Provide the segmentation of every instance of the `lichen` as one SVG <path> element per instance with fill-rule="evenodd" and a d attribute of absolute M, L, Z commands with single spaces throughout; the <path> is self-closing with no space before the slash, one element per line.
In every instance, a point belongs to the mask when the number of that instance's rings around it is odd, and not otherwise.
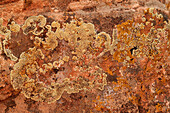
<path fill-rule="evenodd" d="M 96 33 L 93 24 L 89 23 L 85 23 L 82 21 L 74 20 L 70 23 L 66 23 L 61 29 L 59 23 L 54 21 L 51 25 L 45 24 L 43 25 L 37 25 L 43 29 L 39 32 L 35 33 L 37 29 L 33 23 L 38 21 L 38 18 L 41 17 L 45 20 L 43 16 L 34 16 L 27 19 L 25 23 L 22 27 L 23 32 L 27 35 L 33 33 L 29 39 L 33 41 L 34 47 L 30 48 L 26 51 L 21 53 L 18 61 L 15 65 L 13 70 L 11 72 L 11 81 L 14 89 L 21 89 L 23 94 L 28 98 L 38 101 L 43 101 L 51 103 L 59 99 L 62 95 L 65 90 L 69 94 L 73 93 L 77 93 L 81 90 L 90 90 L 94 88 L 98 89 L 103 90 L 105 85 L 107 84 L 106 79 L 107 76 L 101 68 L 92 63 L 92 61 L 87 63 L 87 58 L 93 58 L 91 55 L 92 53 L 88 55 L 87 53 L 89 53 L 88 48 L 93 40 L 95 40 Z M 35 29 L 27 29 L 31 27 Z"/>
<path fill-rule="evenodd" d="M 137 17 L 139 19 L 135 19 L 127 21 L 119 25 L 118 24 L 116 30 L 117 28 L 118 35 L 117 35 L 115 40 L 116 50 L 113 54 L 114 59 L 118 60 L 120 62 L 130 63 L 134 63 L 135 58 L 146 57 L 150 58 L 154 58 L 160 54 L 162 54 L 162 49 L 165 48 L 165 45 L 168 45 L 167 30 L 165 27 L 167 24 L 162 15 L 163 14 L 158 14 L 154 8 L 150 8 L 150 9 L 145 11 L 141 18 Z"/>
<path fill-rule="evenodd" d="M 4 19 L 0 18 L 0 34 L 3 35 L 10 35 L 11 31 L 10 30 L 9 31 L 7 27 L 3 25 L 3 20 Z"/>
<path fill-rule="evenodd" d="M 80 89 L 81 90 L 88 90 L 95 87 L 100 89 L 103 90 L 105 85 L 106 85 L 106 74 L 102 73 L 101 74 L 102 70 L 100 68 L 96 67 L 96 71 L 89 76 L 97 78 L 93 80 L 89 80 L 85 78 L 80 76 L 75 79 L 76 80 L 71 80 L 71 78 L 65 77 L 66 78 L 61 78 L 59 81 L 55 79 L 54 81 L 53 77 L 55 77 L 55 72 L 51 69 L 53 69 L 53 65 L 49 63 L 47 65 L 45 64 L 41 65 L 42 62 L 39 61 L 41 61 L 45 58 L 41 50 L 39 49 L 34 48 L 30 48 L 27 52 L 22 53 L 18 63 L 15 64 L 14 68 L 15 69 L 11 71 L 11 79 L 14 89 L 22 89 L 22 93 L 28 98 L 30 98 L 37 101 L 43 101 L 51 103 L 59 99 L 64 91 L 65 91 L 70 94 L 73 93 L 78 93 Z M 41 67 L 45 67 L 44 71 L 46 72 L 42 73 L 40 70 Z M 67 75 L 62 75 L 65 76 Z"/>
<path fill-rule="evenodd" d="M 10 31 L 15 32 L 19 32 L 20 30 L 20 25 L 16 24 L 13 20 L 9 26 L 10 27 Z"/>
<path fill-rule="evenodd" d="M 0 34 L 4 36 L 5 38 L 5 40 L 3 40 L 3 44 L 0 45 L 4 45 L 2 47 L 5 54 L 13 60 L 15 61 L 18 59 L 12 54 L 10 49 L 6 48 L 6 46 L 9 42 L 9 41 L 11 38 L 11 30 L 10 30 L 5 26 L 3 26 L 3 20 L 4 19 L 0 18 Z M 17 28 L 14 28 L 13 26 L 12 31 L 18 31 L 17 27 L 18 29 L 18 25 L 13 25 Z"/>
<path fill-rule="evenodd" d="M 145 10 L 143 16 L 140 15 L 132 19 L 117 25 L 114 27 L 112 36 L 111 36 L 105 32 L 96 33 L 95 26 L 91 23 L 86 23 L 81 19 L 74 18 L 70 22 L 61 24 L 57 21 L 49 22 L 47 18 L 42 15 L 28 17 L 24 24 L 25 25 L 19 25 L 12 21 L 7 27 L 3 26 L 3 20 L 0 18 L 0 34 L 5 37 L 2 40 L 2 48 L 7 57 L 8 57 L 12 60 L 16 61 L 10 75 L 12 87 L 16 90 L 21 90 L 24 95 L 28 98 L 30 98 L 36 101 L 42 101 L 50 103 L 60 99 L 64 91 L 69 94 L 74 93 L 78 93 L 82 90 L 91 91 L 94 89 L 98 89 L 104 92 L 101 98 L 96 97 L 94 101 L 97 111 L 104 110 L 109 110 L 120 109 L 121 105 L 125 105 L 128 101 L 135 107 L 142 106 L 150 112 L 151 106 L 148 104 L 156 103 L 154 107 L 159 111 L 163 111 L 163 107 L 167 101 L 167 97 L 168 91 L 163 89 L 169 88 L 168 80 L 169 62 L 169 50 L 170 52 L 169 43 L 170 39 L 169 28 L 169 20 L 165 19 L 164 14 L 159 10 L 151 8 Z M 123 91 L 122 98 L 120 97 L 121 102 L 119 104 L 114 96 L 119 97 L 116 93 L 120 94 Z M 108 82 L 110 86 L 106 86 L 112 89 L 104 89 Z M 158 101 L 163 103 L 159 106 Z M 158 98 L 164 98 L 164 101 L 163 101 Z M 27 46 L 24 42 L 28 42 Z M 118 103 L 117 107 L 114 106 Z M 133 110 L 137 113 L 136 109 Z M 18 47 L 18 50 L 14 49 Z"/>
<path fill-rule="evenodd" d="M 2 43 L 0 41 L 0 55 L 2 52 L 3 48 L 2 47 Z"/>
<path fill-rule="evenodd" d="M 42 33 L 43 32 L 43 28 L 46 24 L 46 18 L 42 15 L 38 15 L 40 16 L 32 16 L 27 19 L 22 27 L 24 34 L 33 33 L 34 35 L 38 35 Z"/>
<path fill-rule="evenodd" d="M 145 10 L 143 15 L 132 19 L 121 24 L 117 25 L 113 31 L 113 36 L 112 34 L 114 40 L 111 47 L 110 53 L 112 54 L 113 60 L 119 61 L 119 65 L 123 64 L 124 65 L 117 69 L 120 73 L 112 71 L 110 73 L 111 66 L 109 66 L 107 60 L 105 61 L 106 65 L 100 64 L 100 66 L 105 67 L 106 72 L 112 75 L 117 74 L 117 81 L 112 82 L 113 85 L 111 89 L 105 89 L 105 94 L 101 95 L 99 99 L 97 96 L 95 101 L 94 99 L 94 103 L 97 111 L 107 111 L 120 110 L 123 104 L 124 106 L 129 100 L 133 106 L 140 106 L 146 110 L 150 112 L 167 112 L 168 108 L 166 104 L 168 104 L 168 91 L 166 90 L 169 86 L 168 80 L 169 80 L 168 74 L 169 68 L 169 27 L 168 29 L 169 24 L 169 20 L 165 20 L 165 18 L 162 13 L 161 15 L 159 10 L 152 8 Z M 128 99 L 119 105 L 114 97 L 117 95 L 118 91 L 124 92 Z M 110 56 L 104 55 L 103 57 L 110 60 L 109 63 L 113 65 Z M 124 99 L 123 95 L 119 100 L 119 102 Z M 132 112 L 137 112 L 136 110 Z M 117 104 L 115 107 L 115 103 Z"/>

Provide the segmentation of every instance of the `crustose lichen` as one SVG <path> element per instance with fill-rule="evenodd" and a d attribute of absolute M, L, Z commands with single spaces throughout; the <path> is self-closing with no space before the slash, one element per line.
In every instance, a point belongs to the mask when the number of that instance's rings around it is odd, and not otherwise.
<path fill-rule="evenodd" d="M 96 60 L 98 59 L 107 53 L 112 56 L 112 60 L 122 62 L 124 66 L 128 66 L 131 64 L 135 63 L 135 60 L 141 57 L 146 57 L 158 61 L 163 54 L 163 52 L 169 51 L 169 38 L 168 31 L 169 21 L 164 21 L 163 16 L 157 13 L 155 9 L 151 8 L 146 10 L 144 16 L 138 19 L 129 20 L 121 24 L 116 26 L 116 29 L 113 29 L 113 33 L 112 38 L 108 33 L 102 32 L 97 34 L 92 23 L 86 23 L 81 20 L 73 20 L 69 23 L 64 23 L 62 26 L 58 21 L 54 21 L 48 25 L 47 20 L 43 15 L 33 16 L 29 17 L 21 27 L 13 21 L 7 25 L 8 27 L 3 26 L 3 20 L 0 18 L 0 34 L 5 37 L 0 46 L 1 50 L 12 60 L 17 62 L 11 72 L 11 82 L 15 90 L 16 89 L 21 89 L 23 94 L 27 97 L 37 101 L 53 102 L 59 99 L 65 90 L 68 93 L 77 93 L 81 90 L 91 90 L 92 88 L 96 88 L 102 90 L 107 83 L 106 79 L 107 73 L 100 65 L 100 63 Z"/>

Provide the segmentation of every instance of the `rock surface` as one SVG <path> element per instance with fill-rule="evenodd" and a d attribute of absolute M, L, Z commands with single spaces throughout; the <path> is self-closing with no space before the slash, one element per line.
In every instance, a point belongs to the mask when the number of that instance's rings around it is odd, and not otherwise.
<path fill-rule="evenodd" d="M 170 0 L 63 0 L 36 0 L 2 0 L 0 3 L 0 17 L 4 21 L 2 25 L 14 31 L 15 29 L 9 28 L 13 21 L 17 24 L 22 26 L 26 20 L 31 16 L 43 15 L 47 20 L 47 25 L 50 25 L 54 21 L 58 21 L 60 25 L 61 29 L 66 27 L 65 23 L 71 23 L 72 19 L 78 21 L 82 20 L 86 23 L 92 23 L 94 26 L 96 34 L 100 34 L 101 32 L 105 32 L 104 37 L 106 42 L 106 36 L 110 35 L 112 41 L 117 39 L 113 39 L 113 37 L 119 38 L 125 36 L 124 34 L 130 34 L 127 39 L 119 39 L 115 45 L 114 50 L 103 51 L 103 48 L 107 50 L 107 46 L 102 43 L 103 40 L 101 36 L 96 37 L 102 40 L 99 48 L 95 48 L 96 45 L 92 46 L 92 50 L 87 49 L 88 52 L 82 57 L 76 63 L 72 61 L 72 66 L 79 66 L 84 63 L 89 63 L 89 65 L 93 67 L 97 66 L 101 68 L 103 72 L 107 74 L 107 85 L 104 85 L 104 90 L 95 89 L 96 86 L 90 90 L 86 90 L 84 89 L 74 93 L 69 94 L 67 90 L 63 91 L 61 98 L 50 104 L 46 102 L 38 101 L 31 97 L 27 98 L 23 92 L 25 90 L 13 87 L 10 71 L 14 70 L 17 71 L 14 66 L 18 61 L 12 61 L 4 51 L 4 48 L 10 48 L 15 56 L 19 59 L 22 52 L 28 53 L 28 48 L 32 48 L 34 44 L 30 37 L 36 38 L 31 34 L 25 35 L 21 29 L 19 32 L 11 32 L 11 40 L 7 40 L 7 44 L 5 47 L 3 41 L 9 37 L 2 35 L 0 28 L 0 113 L 61 113 L 65 112 L 70 113 L 95 113 L 110 112 L 135 113 L 139 112 L 143 113 L 148 112 L 159 112 L 168 113 L 169 107 L 169 97 L 170 89 L 169 85 L 170 65 L 170 57 L 169 59 L 170 50 L 168 41 L 170 41 L 170 22 L 169 18 L 170 14 Z M 140 41 L 135 42 L 129 36 L 141 37 L 142 33 L 149 34 L 152 32 L 152 26 L 159 29 L 167 28 L 166 29 L 163 34 L 155 32 L 156 35 L 151 35 L 151 37 L 161 38 L 160 42 L 153 38 L 143 41 L 146 45 L 138 47 Z M 65 41 L 58 41 L 59 45 L 58 48 L 50 46 L 53 49 L 57 52 L 51 53 L 50 49 L 45 55 L 47 56 L 51 54 L 52 58 L 59 59 L 64 54 L 63 49 L 66 52 L 71 51 L 67 44 L 70 41 Z M 146 12 L 150 8 L 155 8 L 154 12 L 162 15 L 161 19 L 155 19 L 156 21 L 148 20 L 152 17 L 150 11 Z M 65 64 L 65 69 L 61 68 L 52 71 L 56 72 L 61 71 L 61 73 L 72 73 L 69 71 L 74 69 L 74 67 L 70 67 Z M 135 27 L 129 30 L 130 26 L 129 23 L 131 22 L 137 26 L 135 23 L 140 23 L 142 28 L 142 20 L 147 27 L 143 30 L 141 28 Z M 96 58 L 86 58 L 91 51 L 95 51 Z M 90 81 L 92 78 L 86 76 L 87 73 L 81 73 L 82 70 L 72 74 L 80 73 Z M 48 62 L 50 58 L 45 58 L 44 63 Z M 118 50 L 130 50 L 124 53 Z M 65 63 L 69 58 L 64 58 Z M 43 37 L 47 31 L 45 33 L 38 37 Z M 157 48 L 160 48 L 161 52 L 159 53 Z M 62 53 L 60 57 L 58 52 Z M 72 57 L 70 52 L 68 56 Z M 138 29 L 141 34 L 137 33 Z M 125 44 L 130 46 L 124 47 Z M 139 52 L 141 56 L 138 58 Z M 37 63 L 41 64 L 41 60 Z M 83 67 L 83 69 L 87 69 L 87 67 Z M 80 48 L 82 46 L 76 45 Z M 109 51 L 114 51 L 114 55 L 113 53 Z M 147 14 L 144 17 L 143 14 Z M 130 45 L 129 42 L 133 42 Z M 44 53 L 46 50 L 42 50 Z M 94 61 L 91 63 L 91 59 Z"/>

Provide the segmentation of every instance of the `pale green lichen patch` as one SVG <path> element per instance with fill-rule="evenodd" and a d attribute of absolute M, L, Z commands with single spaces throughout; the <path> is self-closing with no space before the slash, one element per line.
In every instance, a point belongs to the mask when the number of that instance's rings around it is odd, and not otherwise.
<path fill-rule="evenodd" d="M 1 41 L 0 43 L 0 54 L 1 54 L 3 50 Z"/>
<path fill-rule="evenodd" d="M 3 26 L 3 20 L 4 19 L 0 18 L 0 34 L 3 35 L 10 35 L 11 31 L 9 30 L 8 29 L 6 26 Z"/>
<path fill-rule="evenodd" d="M 32 16 L 27 19 L 22 27 L 23 31 L 26 35 L 29 33 L 33 33 L 34 35 L 38 35 L 42 33 L 43 32 L 43 28 L 46 24 L 46 18 L 42 15 L 38 15 L 40 16 Z"/>
<path fill-rule="evenodd" d="M 21 29 L 20 30 L 20 25 L 16 24 L 13 20 L 10 25 L 9 23 L 8 25 L 9 27 L 11 32 L 10 33 L 10 34 L 5 36 L 5 40 L 3 40 L 3 46 L 4 52 L 11 60 L 16 61 L 17 61 L 21 53 L 25 51 L 31 47 L 33 47 L 33 43 L 30 39 L 30 35 L 25 35 Z"/>
<path fill-rule="evenodd" d="M 94 64 L 93 63 L 93 58 L 92 53 L 88 55 L 91 52 L 87 49 L 90 47 L 90 43 L 95 41 L 96 33 L 93 24 L 75 21 L 70 22 L 72 23 L 66 23 L 62 28 L 58 27 L 61 25 L 57 22 L 54 22 L 50 25 L 40 25 L 38 26 L 45 30 L 35 34 L 36 30 L 37 30 L 34 25 L 34 21 L 39 21 L 36 19 L 40 17 L 45 18 L 41 16 L 37 16 L 28 18 L 22 28 L 25 33 L 28 37 L 30 32 L 37 36 L 30 37 L 30 40 L 32 40 L 35 48 L 31 48 L 21 54 L 18 63 L 15 64 L 14 69 L 11 73 L 11 79 L 14 89 L 21 89 L 23 94 L 27 97 L 37 101 L 43 101 L 51 103 L 59 99 L 62 95 L 65 90 L 69 94 L 73 93 L 77 93 L 81 90 L 90 90 L 94 88 L 98 89 L 103 90 L 105 85 L 107 84 L 106 79 L 106 75 L 102 69 Z M 35 28 L 28 31 L 26 30 L 30 27 Z M 75 63 L 75 58 L 80 59 Z M 91 61 L 87 63 L 87 59 L 91 59 Z M 57 28 L 56 31 L 52 30 L 53 28 Z M 106 38 L 105 42 L 110 39 Z"/>
<path fill-rule="evenodd" d="M 14 88 L 15 89 L 22 89 L 22 93 L 28 98 L 30 98 L 37 101 L 43 101 L 51 103 L 52 102 L 59 99 L 64 91 L 65 91 L 70 94 L 71 93 L 77 93 L 81 90 L 89 90 L 95 87 L 101 90 L 103 90 L 105 85 L 107 84 L 106 81 L 106 74 L 101 72 L 103 70 L 98 67 L 95 67 L 96 71 L 89 76 L 94 77 L 94 80 L 88 80 L 84 77 L 78 76 L 73 80 L 69 80 L 72 78 L 68 78 L 66 75 L 62 75 L 66 78 L 59 78 L 58 82 L 52 78 L 50 77 L 55 77 L 55 73 L 53 69 L 53 64 L 50 63 L 46 64 L 41 64 L 41 61 L 45 58 L 41 50 L 35 48 L 31 48 L 26 52 L 22 53 L 18 63 L 15 64 L 14 69 L 11 73 L 11 81 Z"/>
<path fill-rule="evenodd" d="M 15 32 L 19 32 L 20 30 L 20 25 L 16 24 L 13 20 L 9 26 L 10 27 L 10 31 Z"/>
<path fill-rule="evenodd" d="M 107 84 L 106 77 L 107 77 L 106 72 L 111 75 L 113 74 L 109 67 L 112 61 L 116 61 L 123 64 L 125 66 L 134 63 L 136 58 L 146 57 L 157 60 L 161 57 L 162 53 L 168 50 L 169 36 L 167 28 L 168 28 L 168 22 L 163 22 L 163 17 L 159 14 L 155 13 L 155 10 L 150 9 L 145 11 L 145 15 L 138 19 L 129 20 L 119 25 L 117 25 L 113 31 L 112 37 L 108 34 L 104 32 L 96 33 L 93 23 L 86 23 L 81 20 L 73 20 L 69 23 L 60 24 L 59 22 L 55 21 L 49 24 L 48 19 L 41 15 L 29 17 L 22 26 L 21 30 L 19 25 L 12 21 L 9 26 L 10 30 L 9 30 L 1 24 L 4 22 L 0 18 L 0 34 L 5 35 L 5 39 L 3 41 L 3 50 L 7 56 L 11 58 L 11 60 L 18 61 L 11 72 L 11 82 L 15 90 L 21 89 L 23 94 L 28 98 L 30 98 L 36 101 L 44 101 L 50 103 L 60 99 L 64 91 L 70 94 L 73 93 L 77 93 L 81 90 L 85 90 L 89 91 L 93 89 L 98 89 L 103 90 L 105 85 Z M 105 61 L 107 65 L 102 64 Z M 24 43 L 28 41 L 28 45 Z M 101 58 L 103 60 L 96 61 Z"/>

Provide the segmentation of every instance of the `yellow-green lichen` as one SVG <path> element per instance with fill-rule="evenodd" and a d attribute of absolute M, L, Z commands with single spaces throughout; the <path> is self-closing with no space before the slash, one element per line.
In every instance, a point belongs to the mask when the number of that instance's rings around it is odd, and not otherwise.
<path fill-rule="evenodd" d="M 50 103 L 55 101 L 59 99 L 64 91 L 68 93 L 77 93 L 81 90 L 92 90 L 90 89 L 95 88 L 103 90 L 105 85 L 107 84 L 106 79 L 106 75 L 102 69 L 96 66 L 92 68 L 88 67 L 93 62 L 91 62 L 86 66 L 82 67 L 80 64 L 77 69 L 79 70 L 69 70 L 73 72 L 63 72 L 58 73 L 54 70 L 58 70 L 64 66 L 68 65 L 68 61 L 73 63 L 76 58 L 82 59 L 83 63 L 83 57 L 88 51 L 88 47 L 90 47 L 90 43 L 95 40 L 96 34 L 93 24 L 80 22 L 78 26 L 77 21 L 73 21 L 70 23 L 66 23 L 62 28 L 58 27 L 61 25 L 57 22 L 52 22 L 51 26 L 47 25 L 38 26 L 44 29 L 48 29 L 43 38 L 40 35 L 44 32 L 42 31 L 35 34 L 36 30 L 34 23 L 34 21 L 38 21 L 39 16 L 35 16 L 27 19 L 25 23 L 22 27 L 23 31 L 24 31 L 25 35 L 32 33 L 37 36 L 31 38 L 35 46 L 34 48 L 31 48 L 21 54 L 18 63 L 15 64 L 14 68 L 11 72 L 11 81 L 14 89 L 21 89 L 23 94 L 28 98 L 38 101 L 45 101 Z M 63 45 L 63 48 L 70 50 L 71 49 L 75 51 L 67 51 L 71 53 L 64 52 L 63 50 L 58 54 L 56 50 L 63 44 L 64 42 L 67 46 Z M 106 49 L 108 44 L 106 43 L 109 39 L 108 33 L 105 41 L 106 45 Z M 58 28 L 54 31 L 52 31 L 52 28 Z M 31 27 L 35 29 L 26 30 Z M 74 60 L 70 59 L 72 56 Z M 101 35 L 106 33 L 102 32 Z M 54 56 L 52 51 L 54 51 Z M 43 16 L 40 17 L 44 18 Z"/>
<path fill-rule="evenodd" d="M 29 33 L 33 33 L 34 35 L 38 35 L 42 33 L 43 32 L 43 28 L 46 24 L 46 18 L 42 15 L 38 15 L 40 16 L 32 16 L 27 19 L 22 27 L 23 31 L 26 35 Z M 38 29 L 37 27 L 38 25 Z M 41 31 L 38 31 L 39 30 Z"/>
<path fill-rule="evenodd" d="M 76 78 L 76 80 L 71 81 L 70 78 L 64 78 L 62 82 L 63 83 L 58 83 L 52 82 L 48 85 L 38 80 L 41 72 L 40 67 L 36 61 L 38 61 L 44 58 L 44 57 L 40 49 L 32 48 L 26 52 L 22 53 L 18 63 L 15 64 L 14 68 L 15 69 L 11 71 L 11 81 L 14 88 L 15 89 L 22 89 L 22 93 L 28 98 L 30 98 L 37 101 L 43 101 L 51 103 L 59 99 L 64 91 L 65 91 L 70 94 L 73 93 L 77 93 L 81 90 L 88 90 L 94 88 L 94 87 L 99 89 L 102 90 L 103 90 L 105 85 L 107 84 L 106 81 L 106 74 L 101 72 L 103 71 L 98 67 L 96 67 L 97 70 L 90 76 L 94 76 L 93 75 L 97 78 L 91 81 L 87 81 L 85 78 L 81 77 Z M 45 70 L 49 70 L 53 68 L 53 65 L 50 63 L 46 64 L 42 64 L 45 68 Z M 27 77 L 29 76 L 32 76 L 32 78 Z M 101 79 L 101 82 L 99 82 L 100 80 L 98 79 Z"/>
<path fill-rule="evenodd" d="M 112 38 L 109 34 L 104 32 L 96 33 L 93 23 L 86 23 L 81 20 L 73 20 L 69 23 L 60 24 L 59 22 L 55 21 L 49 24 L 47 21 L 46 17 L 41 15 L 29 17 L 22 26 L 22 31 L 19 25 L 13 22 L 9 25 L 10 31 L 7 27 L 3 26 L 3 21 L 4 20 L 0 19 L 0 34 L 5 36 L 5 40 L 4 38 L 2 46 L 4 52 L 11 60 L 18 61 L 11 72 L 10 76 L 12 85 L 15 90 L 20 89 L 25 96 L 32 99 L 36 101 L 44 101 L 50 103 L 60 99 L 65 90 L 68 94 L 77 93 L 81 90 L 92 90 L 93 88 L 103 90 L 105 85 L 107 84 L 106 77 L 107 77 L 106 70 L 109 74 L 113 74 L 109 67 L 109 69 L 105 69 L 100 67 L 103 62 L 99 60 L 100 58 L 106 60 L 108 59 L 107 54 L 109 57 L 109 59 L 116 61 L 125 65 L 134 64 L 135 60 L 145 57 L 158 61 L 163 55 L 163 53 L 169 52 L 169 31 L 169 21 L 167 22 L 164 21 L 162 15 L 155 13 L 155 9 L 150 9 L 145 11 L 143 16 L 138 19 L 129 20 L 118 25 L 117 24 L 113 30 Z M 11 38 L 11 33 L 19 33 L 23 31 L 24 36 L 31 42 L 32 46 L 24 51 L 17 57 L 12 54 L 12 48 L 10 48 L 13 38 Z M 122 70 L 127 68 L 123 67 Z"/>

